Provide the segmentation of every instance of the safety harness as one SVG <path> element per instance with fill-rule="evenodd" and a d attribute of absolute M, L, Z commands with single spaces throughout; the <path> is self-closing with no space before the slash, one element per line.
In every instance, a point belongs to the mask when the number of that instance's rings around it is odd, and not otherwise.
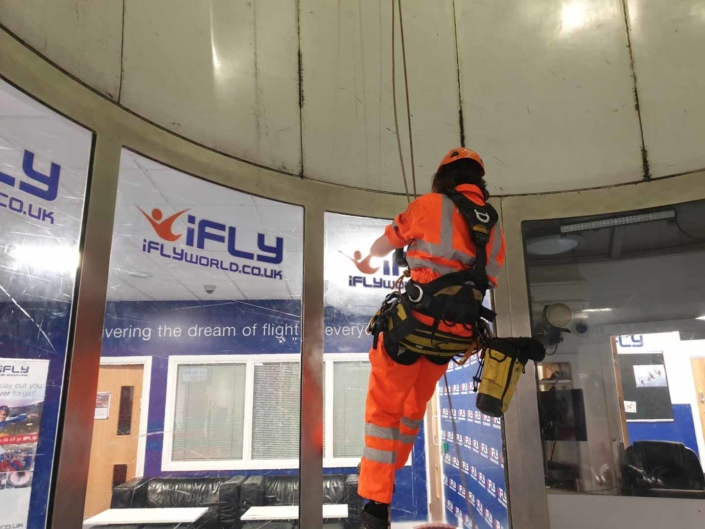
<path fill-rule="evenodd" d="M 406 283 L 405 291 L 401 292 L 401 281 L 397 282 L 398 288 L 386 297 L 381 307 L 368 324 L 367 332 L 373 336 L 375 348 L 382 333 L 388 354 L 400 357 L 405 351 L 448 359 L 463 354 L 466 360 L 471 354 L 481 349 L 488 332 L 481 332 L 488 327 L 483 321 L 493 322 L 496 314 L 482 304 L 489 282 L 486 270 L 488 258 L 487 248 L 492 230 L 498 219 L 497 211 L 489 204 L 481 206 L 475 204 L 458 191 L 452 190 L 444 194 L 453 201 L 468 226 L 471 238 L 476 248 L 476 257 L 472 267 L 445 275 L 423 285 L 411 280 Z M 437 330 L 441 322 L 448 324 L 461 324 L 475 330 L 473 337 L 464 337 Z M 433 325 L 427 325 L 413 315 L 413 311 L 433 318 Z M 409 274 L 408 269 L 400 280 Z"/>

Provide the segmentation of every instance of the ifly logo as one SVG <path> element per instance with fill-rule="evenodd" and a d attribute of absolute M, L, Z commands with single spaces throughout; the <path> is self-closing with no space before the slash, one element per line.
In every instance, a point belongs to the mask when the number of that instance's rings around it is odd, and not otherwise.
<path fill-rule="evenodd" d="M 489 448 L 487 444 L 486 443 L 482 443 L 481 446 L 481 453 L 482 457 L 487 458 L 485 459 L 489 458 Z"/>
<path fill-rule="evenodd" d="M 447 486 L 449 482 L 448 476 L 446 475 L 444 475 L 443 479 L 445 487 L 446 486 Z"/>
<path fill-rule="evenodd" d="M 22 170 L 28 181 L 20 181 L 14 176 L 0 171 L 0 183 L 12 188 L 16 188 L 21 192 L 19 197 L 0 192 L 0 208 L 6 208 L 20 215 L 24 215 L 44 223 L 55 224 L 54 211 L 50 211 L 43 207 L 29 201 L 27 196 L 40 199 L 46 202 L 53 202 L 58 196 L 61 168 L 58 164 L 50 163 L 49 174 L 44 174 L 35 168 L 35 154 L 25 149 L 23 157 Z"/>
<path fill-rule="evenodd" d="M 461 517 L 462 515 L 462 513 L 459 507 L 455 505 L 454 514 L 457 517 Z"/>
<path fill-rule="evenodd" d="M 487 489 L 490 494 L 494 496 L 496 495 L 496 485 L 492 480 L 488 478 L 487 481 Z"/>
<path fill-rule="evenodd" d="M 460 393 L 460 385 L 456 384 L 452 386 L 452 395 L 459 395 Z"/>
<path fill-rule="evenodd" d="M 465 488 L 463 485 L 458 485 L 458 491 L 457 491 L 460 496 L 464 498 L 466 493 L 466 489 Z"/>
<path fill-rule="evenodd" d="M 448 366 L 447 372 L 453 372 L 454 370 L 454 364 L 451 362 Z"/>
<path fill-rule="evenodd" d="M 469 384 L 467 383 L 463 383 L 461 384 L 460 393 L 462 395 L 467 395 L 469 392 Z"/>
<path fill-rule="evenodd" d="M 452 466 L 457 469 L 461 468 L 460 467 L 460 462 L 458 458 L 457 457 L 453 457 L 452 460 Z"/>
<path fill-rule="evenodd" d="M 464 409 L 460 409 L 458 412 L 458 420 L 461 421 L 465 421 L 466 419 L 466 412 Z"/>
<path fill-rule="evenodd" d="M 473 492 L 469 490 L 468 489 L 467 496 L 467 501 L 468 499 L 470 503 L 474 505 L 476 500 L 476 498 Z"/>
<path fill-rule="evenodd" d="M 5 375 L 9 374 L 12 375 L 25 375 L 29 374 L 30 368 L 29 366 L 2 365 L 0 365 L 0 374 Z"/>
<path fill-rule="evenodd" d="M 455 419 L 457 417 L 457 413 L 456 409 L 452 409 L 451 412 L 453 418 Z"/>
<path fill-rule="evenodd" d="M 142 250 L 146 254 L 156 253 L 163 258 L 209 268 L 253 276 L 283 280 L 281 271 L 251 264 L 243 264 L 227 260 L 214 258 L 169 244 L 178 241 L 184 246 L 198 250 L 223 252 L 236 259 L 278 265 L 284 261 L 284 241 L 282 237 L 275 237 L 274 244 L 268 244 L 266 233 L 257 233 L 257 252 L 252 248 L 244 249 L 239 241 L 236 227 L 204 218 L 198 219 L 193 215 L 187 215 L 185 237 L 182 241 L 183 233 L 177 233 L 174 229 L 174 223 L 189 210 L 182 210 L 168 217 L 158 208 L 154 208 L 149 215 L 138 206 L 140 213 L 145 217 L 160 240 L 143 239 Z"/>
<path fill-rule="evenodd" d="M 507 507 L 507 495 L 505 490 L 500 487 L 497 492 L 497 497 L 500 503 L 505 507 Z"/>
<path fill-rule="evenodd" d="M 488 508 L 485 508 L 484 511 L 484 517 L 486 522 L 492 527 L 493 523 L 493 516 L 491 512 L 490 512 Z"/>
<path fill-rule="evenodd" d="M 478 472 L 478 481 L 480 485 L 484 488 L 486 488 L 486 477 L 482 472 Z"/>
<path fill-rule="evenodd" d="M 494 417 L 493 416 L 492 421 L 493 428 L 502 430 L 501 429 L 502 427 L 502 421 L 501 417 Z"/>
<path fill-rule="evenodd" d="M 467 475 L 471 474 L 470 473 L 470 468 L 469 463 L 465 462 L 463 462 L 462 465 L 462 471 Z"/>
<path fill-rule="evenodd" d="M 480 444 L 478 439 L 473 439 L 473 450 L 475 453 L 479 453 L 480 448 Z"/>
<path fill-rule="evenodd" d="M 439 395 L 444 396 L 445 394 L 445 389 L 444 387 L 440 387 L 439 390 Z"/>
<path fill-rule="evenodd" d="M 505 460 L 504 455 L 503 453 L 500 453 L 500 464 L 501 468 L 504 468 L 505 464 Z"/>
<path fill-rule="evenodd" d="M 480 499 L 478 498 L 476 498 L 475 505 L 477 511 L 482 514 L 483 512 L 483 505 Z"/>
<path fill-rule="evenodd" d="M 374 266 L 370 263 L 373 257 L 371 254 L 363 258 L 362 253 L 357 249 L 351 257 L 341 252 L 346 257 L 353 263 L 357 271 L 365 275 L 349 275 L 349 286 L 355 287 L 360 286 L 367 288 L 390 289 L 394 286 L 396 279 L 388 279 L 377 277 L 367 277 L 378 273 L 382 268 L 382 275 L 384 276 L 396 278 L 400 276 L 399 266 L 395 262 L 393 263 L 388 260 L 383 261 L 382 266 Z"/>
<path fill-rule="evenodd" d="M 452 442 L 454 441 L 453 432 L 449 431 L 448 431 L 446 435 L 447 442 L 448 441 Z"/>
<path fill-rule="evenodd" d="M 457 492 L 457 484 L 455 480 L 451 479 L 449 481 L 449 486 L 452 491 Z"/>
<path fill-rule="evenodd" d="M 474 419 L 476 424 L 481 424 L 482 422 L 482 414 L 479 410 L 475 410 L 474 415 Z"/>
<path fill-rule="evenodd" d="M 471 466 L 471 472 L 470 474 L 473 479 L 477 481 L 478 477 L 478 471 L 476 467 L 475 466 Z"/>
<path fill-rule="evenodd" d="M 505 529 L 503 525 L 501 524 L 499 520 L 495 519 L 494 525 L 494 529 Z"/>
<path fill-rule="evenodd" d="M 462 434 L 456 434 L 456 437 L 455 442 L 459 444 L 462 444 L 462 439 L 463 441 Z"/>
<path fill-rule="evenodd" d="M 484 414 L 482 415 L 483 423 L 484 425 L 489 427 L 491 424 L 491 417 L 488 415 Z"/>
<path fill-rule="evenodd" d="M 452 514 L 454 510 L 454 506 L 451 500 L 447 500 L 446 503 L 446 507 Z"/>
<path fill-rule="evenodd" d="M 470 436 L 466 436 L 464 437 L 463 446 L 466 448 L 471 449 L 472 447 L 472 439 Z"/>
<path fill-rule="evenodd" d="M 452 458 L 450 454 L 448 453 L 446 453 L 444 457 L 444 462 L 447 464 L 451 464 Z"/>
<path fill-rule="evenodd" d="M 500 455 L 498 450 L 495 448 L 493 446 L 490 450 L 490 458 L 492 462 L 498 465 L 499 463 L 499 459 Z"/>
<path fill-rule="evenodd" d="M 442 417 L 444 418 L 448 418 L 449 416 L 449 409 L 447 408 L 442 408 Z"/>
<path fill-rule="evenodd" d="M 472 522 L 470 516 L 467 514 L 466 513 L 463 517 L 463 524 L 465 528 L 466 529 L 475 529 L 472 524 Z"/>

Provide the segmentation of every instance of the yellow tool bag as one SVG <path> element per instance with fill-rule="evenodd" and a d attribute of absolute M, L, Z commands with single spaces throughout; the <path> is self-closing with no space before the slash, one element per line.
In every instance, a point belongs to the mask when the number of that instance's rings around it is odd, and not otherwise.
<path fill-rule="evenodd" d="M 525 371 L 525 367 L 529 360 L 540 362 L 545 358 L 545 348 L 539 341 L 529 338 L 493 338 L 488 341 L 482 354 L 481 367 L 481 375 L 474 378 L 477 384 L 479 380 L 479 388 L 476 403 L 477 409 L 486 414 L 493 417 L 500 417 L 506 412 L 515 392 L 521 374 Z"/>

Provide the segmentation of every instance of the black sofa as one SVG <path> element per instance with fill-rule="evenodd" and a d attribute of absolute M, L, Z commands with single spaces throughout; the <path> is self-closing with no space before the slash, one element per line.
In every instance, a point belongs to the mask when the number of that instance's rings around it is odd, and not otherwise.
<path fill-rule="evenodd" d="M 626 449 L 622 469 L 623 494 L 632 496 L 696 498 L 705 499 L 705 479 L 699 459 L 693 451 L 681 443 L 660 441 L 640 441 L 634 443 Z"/>
<path fill-rule="evenodd" d="M 209 529 L 293 529 L 299 524 L 295 521 L 270 522 L 241 522 L 241 516 L 252 506 L 297 505 L 299 500 L 299 476 L 272 476 L 238 476 L 230 478 L 138 478 L 113 488 L 111 509 L 130 508 L 202 507 L 208 507 L 207 513 L 194 524 L 128 525 L 118 525 L 104 526 L 104 529 Z M 358 474 L 345 476 L 336 474 L 323 476 L 323 504 L 348 504 L 349 517 L 345 520 L 335 520 L 325 521 L 324 526 L 331 529 L 356 529 L 360 523 L 359 518 L 363 500 L 357 494 Z"/>

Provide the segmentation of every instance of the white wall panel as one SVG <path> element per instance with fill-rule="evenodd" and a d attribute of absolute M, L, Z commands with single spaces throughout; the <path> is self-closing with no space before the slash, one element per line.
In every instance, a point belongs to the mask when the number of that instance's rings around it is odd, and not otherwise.
<path fill-rule="evenodd" d="M 632 38 L 645 140 L 652 176 L 657 177 L 671 175 L 705 168 L 705 69 L 703 65 L 705 53 L 705 2 L 701 0 L 672 0 L 665 2 L 629 0 L 629 10 L 632 29 Z"/>
<path fill-rule="evenodd" d="M 497 194 L 533 193 L 595 187 L 639 180 L 642 176 L 640 132 L 635 107 L 623 11 L 619 0 L 511 0 L 504 2 L 483 1 L 457 2 L 462 95 L 467 146 L 478 151 L 487 163 L 489 188 Z"/>
<path fill-rule="evenodd" d="M 351 186 L 388 191 L 404 192 L 393 119 L 391 66 L 391 1 L 332 2 L 327 0 L 301 0 L 301 47 L 303 63 L 303 89 L 304 93 L 303 126 L 304 170 L 307 177 Z M 458 93 L 452 5 L 451 0 L 403 0 L 403 8 L 418 187 L 421 193 L 429 190 L 431 176 L 447 151 L 459 144 Z M 410 177 L 406 113 L 400 40 L 397 40 L 397 91 L 402 145 L 406 154 L 407 171 Z"/>
<path fill-rule="evenodd" d="M 298 41 L 295 3 L 272 0 L 214 0 L 207 2 L 184 0 L 126 0 L 125 20 L 124 75 L 121 103 L 128 108 L 170 130 L 217 150 L 276 169 L 298 174 L 300 170 L 300 124 L 298 100 Z"/>
<path fill-rule="evenodd" d="M 123 0 L 0 0 L 0 23 L 38 52 L 87 84 L 112 99 L 117 99 L 119 94 L 121 67 L 122 21 Z"/>

